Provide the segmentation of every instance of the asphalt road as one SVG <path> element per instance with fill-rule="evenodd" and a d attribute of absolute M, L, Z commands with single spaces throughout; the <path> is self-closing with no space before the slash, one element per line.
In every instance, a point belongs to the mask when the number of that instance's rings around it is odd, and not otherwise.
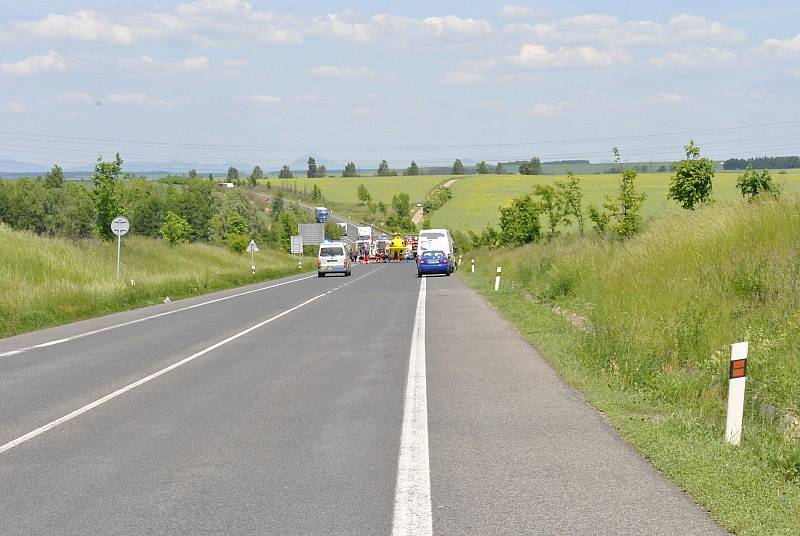
<path fill-rule="evenodd" d="M 496 313 L 454 276 L 417 279 L 413 264 L 356 266 L 351 277 L 296 277 L 91 320 L 0 341 L 0 535 L 56 535 L 231 534 L 235 535 L 386 534 L 502 534 L 709 535 L 724 534 L 702 511 L 615 435 L 598 413 L 584 403 Z"/>

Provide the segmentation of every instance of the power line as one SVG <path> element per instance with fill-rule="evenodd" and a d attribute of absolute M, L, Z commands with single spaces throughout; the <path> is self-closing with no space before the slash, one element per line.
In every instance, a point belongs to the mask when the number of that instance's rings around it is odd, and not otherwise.
<path fill-rule="evenodd" d="M 706 129 L 675 131 L 612 137 L 580 138 L 553 140 L 543 140 L 520 142 L 510 142 L 477 144 L 427 145 L 374 146 L 354 145 L 315 145 L 315 149 L 334 150 L 355 149 L 370 150 L 447 149 L 528 146 L 554 144 L 597 142 L 612 142 L 622 140 L 630 140 L 683 135 L 693 135 L 782 126 L 800 124 L 800 120 L 790 120 L 786 121 Z M 56 140 L 68 140 L 105 143 L 115 143 L 139 145 L 152 145 L 200 148 L 278 150 L 282 149 L 301 150 L 307 150 L 309 145 L 277 145 L 273 146 L 261 145 L 213 144 L 168 142 L 119 138 L 103 138 L 57 135 L 18 131 L 8 131 L 2 130 L 0 134 L 34 137 Z"/>

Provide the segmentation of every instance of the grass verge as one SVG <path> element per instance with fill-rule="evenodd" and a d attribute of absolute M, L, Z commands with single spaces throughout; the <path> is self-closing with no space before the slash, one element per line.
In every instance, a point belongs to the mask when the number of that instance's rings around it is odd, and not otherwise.
<path fill-rule="evenodd" d="M 483 295 L 532 342 L 568 382 L 583 393 L 588 401 L 606 414 L 619 433 L 726 528 L 740 535 L 800 535 L 800 445 L 781 436 L 773 417 L 761 415 L 762 402 L 777 406 L 780 411 L 796 411 L 800 396 L 800 347 L 800 292 L 797 287 L 800 271 L 800 200 L 778 202 L 722 204 L 676 218 L 658 218 L 639 237 L 623 243 L 571 237 L 516 249 L 475 252 L 476 274 L 461 269 L 460 276 Z M 751 345 L 746 412 L 742 445 L 736 449 L 723 443 L 729 343 L 748 339 Z M 529 294 L 589 318 L 594 332 L 580 332 L 547 305 L 533 303 Z M 497 265 L 504 267 L 501 292 L 493 292 L 494 272 Z"/>
<path fill-rule="evenodd" d="M 115 274 L 116 244 L 94 240 L 76 241 L 47 238 L 13 230 L 0 224 L 0 338 L 87 318 L 159 303 L 169 296 L 172 300 L 299 273 L 300 269 L 290 255 L 272 250 L 262 250 L 256 254 L 256 274 L 251 274 L 249 254 L 238 255 L 222 248 L 205 244 L 183 244 L 173 248 L 162 241 L 135 236 L 123 238 L 122 253 L 122 277 L 118 280 Z"/>

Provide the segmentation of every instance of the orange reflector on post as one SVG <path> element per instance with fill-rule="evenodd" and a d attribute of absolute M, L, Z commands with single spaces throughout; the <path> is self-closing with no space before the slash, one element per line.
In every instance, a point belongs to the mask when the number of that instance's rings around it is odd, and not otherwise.
<path fill-rule="evenodd" d="M 738 359 L 730 361 L 730 365 L 729 376 L 730 379 L 741 378 L 746 377 L 747 359 Z"/>

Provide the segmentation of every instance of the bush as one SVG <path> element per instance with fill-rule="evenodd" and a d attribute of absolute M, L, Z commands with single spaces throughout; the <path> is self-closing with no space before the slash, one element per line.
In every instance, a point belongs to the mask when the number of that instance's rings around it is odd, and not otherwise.
<path fill-rule="evenodd" d="M 706 158 L 700 158 L 700 148 L 694 144 L 693 139 L 685 146 L 686 158 L 676 164 L 676 174 L 672 177 L 667 198 L 677 201 L 685 209 L 693 210 L 697 206 L 708 202 L 712 192 L 712 179 L 714 175 L 714 162 Z"/>
<path fill-rule="evenodd" d="M 754 170 L 750 164 L 748 163 L 745 173 L 739 177 L 736 184 L 742 195 L 744 197 L 751 201 L 761 194 L 769 194 L 778 195 L 778 186 L 774 184 L 770 175 L 766 169 L 759 171 Z"/>
<path fill-rule="evenodd" d="M 537 241 L 541 235 L 541 229 L 539 219 L 539 208 L 531 196 L 527 194 L 512 199 L 510 205 L 500 208 L 500 229 L 499 242 L 504 245 L 520 245 Z"/>
<path fill-rule="evenodd" d="M 240 254 L 246 251 L 250 241 L 250 238 L 246 235 L 234 233 L 228 233 L 225 238 L 225 244 L 232 252 Z"/>

